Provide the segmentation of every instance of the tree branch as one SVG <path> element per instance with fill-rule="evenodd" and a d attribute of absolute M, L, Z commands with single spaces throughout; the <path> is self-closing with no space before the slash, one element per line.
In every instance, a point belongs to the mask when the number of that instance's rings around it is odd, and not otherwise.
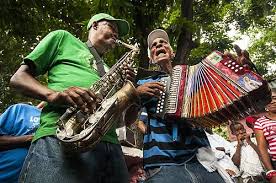
<path fill-rule="evenodd" d="M 192 45 L 192 32 L 189 30 L 183 25 L 182 24 L 181 31 L 181 32 L 178 39 L 177 46 L 176 55 L 175 60 L 173 64 L 175 65 L 180 64 L 187 64 L 187 59 L 190 53 Z M 183 0 L 181 4 L 181 18 L 192 21 L 193 17 L 193 0 Z"/>

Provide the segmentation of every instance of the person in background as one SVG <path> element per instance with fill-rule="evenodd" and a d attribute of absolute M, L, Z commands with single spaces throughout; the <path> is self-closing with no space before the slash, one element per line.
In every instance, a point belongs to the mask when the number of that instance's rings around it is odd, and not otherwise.
<path fill-rule="evenodd" d="M 210 145 L 212 149 L 215 154 L 215 156 L 219 165 L 229 174 L 230 178 L 229 180 L 232 182 L 237 182 L 238 180 L 237 176 L 238 177 L 240 173 L 238 168 L 235 166 L 230 157 L 230 154 L 232 154 L 234 150 L 234 146 L 229 142 L 219 135 L 213 132 L 211 128 L 207 128 L 206 130 L 205 128 L 205 132 L 209 141 Z"/>
<path fill-rule="evenodd" d="M 254 131 L 254 125 L 257 120 L 259 117 L 257 116 L 249 116 L 245 118 L 245 121 L 247 126 Z M 255 136 L 255 133 L 251 134 Z"/>
<path fill-rule="evenodd" d="M 5 183 L 18 183 L 18 178 L 30 145 L 33 138 L 33 134 L 39 125 L 42 104 L 40 104 L 36 107 L 31 105 L 21 103 L 10 106 L 0 117 L 0 182 Z"/>
<path fill-rule="evenodd" d="M 260 152 L 262 161 L 266 169 L 267 170 L 266 175 L 268 179 L 271 182 L 275 183 L 276 181 L 276 88 L 272 88 L 272 99 L 271 103 L 267 105 L 267 111 L 268 111 L 266 116 L 263 116 L 257 119 L 254 125 L 254 129 L 258 146 L 258 148 Z"/>
<path fill-rule="evenodd" d="M 259 155 L 259 151 L 256 145 L 252 142 L 250 138 L 250 134 L 247 134 L 245 129 L 243 125 L 240 123 L 236 122 L 230 124 L 230 129 L 232 134 L 236 136 L 237 140 L 237 144 L 236 148 L 235 153 L 230 156 L 232 156 L 232 160 L 237 167 L 239 167 L 240 172 L 244 183 L 261 182 L 266 182 L 266 180 L 262 174 L 264 171 Z"/>
<path fill-rule="evenodd" d="M 143 162 L 143 153 L 142 149 L 143 132 L 142 132 L 137 124 L 138 121 L 136 121 L 132 124 L 128 124 L 128 122 L 123 120 L 120 121 L 122 122 L 118 124 L 118 128 L 116 129 L 116 133 L 117 133 L 119 141 L 120 141 L 125 160 L 128 170 L 130 179 L 129 183 L 137 183 L 144 179 Z"/>

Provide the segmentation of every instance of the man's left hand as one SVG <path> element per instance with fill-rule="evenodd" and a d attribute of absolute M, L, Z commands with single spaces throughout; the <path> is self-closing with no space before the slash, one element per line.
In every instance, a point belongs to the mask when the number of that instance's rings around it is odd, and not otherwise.
<path fill-rule="evenodd" d="M 246 138 L 246 142 L 249 144 L 252 143 L 250 136 L 250 134 L 247 134 L 245 140 Z"/>
<path fill-rule="evenodd" d="M 224 52 L 224 56 L 225 55 L 237 61 L 239 65 L 240 64 L 241 66 L 248 65 L 250 67 L 251 62 L 252 63 L 250 59 L 249 54 L 247 50 L 241 50 L 241 49 L 238 45 L 234 45 L 234 50 L 235 48 L 236 55 L 234 55 L 228 52 Z"/>
<path fill-rule="evenodd" d="M 124 76 L 122 77 L 126 79 L 129 80 L 134 83 L 136 78 L 136 74 L 133 68 L 126 66 L 124 66 L 123 71 L 122 75 L 123 73 Z"/>
<path fill-rule="evenodd" d="M 248 51 L 246 50 L 241 50 L 241 49 L 238 45 L 234 45 L 234 48 L 237 54 L 238 58 L 237 57 L 237 62 L 241 65 L 248 65 L 250 67 L 251 60 L 250 60 Z"/>
<path fill-rule="evenodd" d="M 238 45 L 234 45 L 234 50 L 235 48 L 236 55 L 234 55 L 228 52 L 224 52 L 224 55 L 229 57 L 236 61 L 239 65 L 248 67 L 249 68 L 254 71 L 258 74 L 261 75 L 260 73 L 254 64 L 251 60 L 249 54 L 247 50 L 242 50 Z"/>

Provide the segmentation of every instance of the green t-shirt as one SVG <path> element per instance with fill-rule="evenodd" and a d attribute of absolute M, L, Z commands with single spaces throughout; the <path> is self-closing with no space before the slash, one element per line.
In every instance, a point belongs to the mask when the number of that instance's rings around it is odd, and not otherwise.
<path fill-rule="evenodd" d="M 48 74 L 48 87 L 55 91 L 63 91 L 68 88 L 74 86 L 88 88 L 100 78 L 95 68 L 90 66 L 90 59 L 94 57 L 90 52 L 86 44 L 81 41 L 68 32 L 63 30 L 58 30 L 52 32 L 47 35 L 25 59 L 24 62 L 32 61 L 36 67 L 36 74 L 39 75 Z M 58 106 L 53 104 L 49 104 L 44 107 L 41 114 L 40 126 L 36 133 L 35 132 L 34 141 L 42 137 L 56 134 L 57 122 L 59 118 L 65 111 L 67 107 L 65 106 Z M 105 141 L 119 144 L 118 139 L 114 127 L 101 139 Z"/>

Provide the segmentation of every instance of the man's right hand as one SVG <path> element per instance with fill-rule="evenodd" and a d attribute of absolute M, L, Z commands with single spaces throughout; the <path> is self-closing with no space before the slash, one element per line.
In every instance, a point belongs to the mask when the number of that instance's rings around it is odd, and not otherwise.
<path fill-rule="evenodd" d="M 140 97 L 146 96 L 147 97 L 159 97 L 160 95 L 160 91 L 164 91 L 164 85 L 162 83 L 158 82 L 149 82 L 147 83 L 146 83 L 137 87 L 137 89 L 136 89 Z"/>
<path fill-rule="evenodd" d="M 242 145 L 243 143 L 244 138 L 245 140 L 245 135 L 243 134 L 238 134 L 237 137 L 238 145 Z"/>
<path fill-rule="evenodd" d="M 63 104 L 70 105 L 75 107 L 79 107 L 82 111 L 92 113 L 95 108 L 96 108 L 96 104 L 97 104 L 99 100 L 93 92 L 87 89 L 85 89 L 77 87 L 71 87 L 61 92 L 55 92 L 48 96 L 47 98 L 47 102 L 52 103 L 59 104 Z"/>
<path fill-rule="evenodd" d="M 26 135 L 22 136 L 25 137 L 26 142 L 31 142 L 33 138 L 33 135 Z"/>
<path fill-rule="evenodd" d="M 236 174 L 233 170 L 229 169 L 225 169 L 228 174 L 232 177 L 232 176 L 236 176 Z"/>

